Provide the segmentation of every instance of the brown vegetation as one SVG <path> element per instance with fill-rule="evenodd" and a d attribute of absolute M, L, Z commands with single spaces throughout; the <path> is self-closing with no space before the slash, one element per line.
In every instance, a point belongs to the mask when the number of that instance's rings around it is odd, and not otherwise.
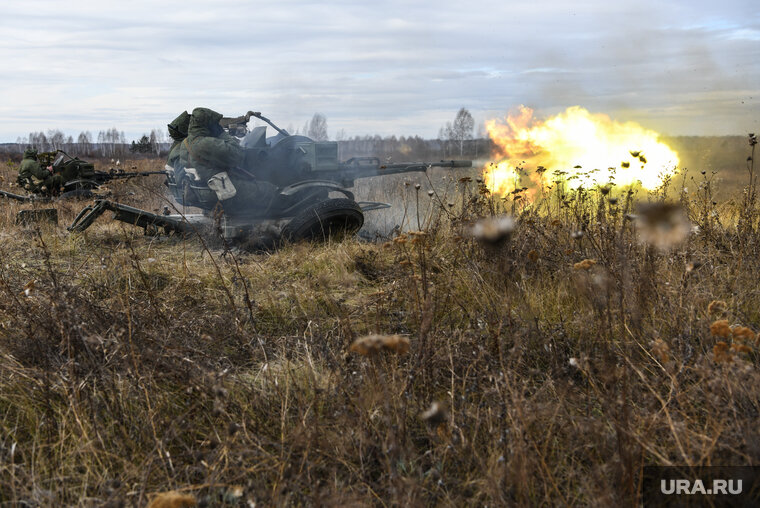
<path fill-rule="evenodd" d="M 666 188 L 652 194 L 592 189 L 550 195 L 534 207 L 489 195 L 474 181 L 456 181 L 448 194 L 403 185 L 399 191 L 424 212 L 403 211 L 413 230 L 382 243 L 359 242 L 292 245 L 270 254 L 207 250 L 199 240 L 141 236 L 139 230 L 102 219 L 84 235 L 69 235 L 62 226 L 17 227 L 13 220 L 21 205 L 3 202 L 0 230 L 0 505 L 146 506 L 160 492 L 173 492 L 175 506 L 294 505 L 635 505 L 644 464 L 740 465 L 760 462 L 760 372 L 754 335 L 760 328 L 760 229 L 757 212 L 711 202 L 709 185 L 682 195 L 680 208 L 695 227 L 678 245 L 657 247 L 640 241 L 633 215 L 635 200 L 663 200 Z M 163 205 L 159 177 L 112 185 L 117 198 L 153 210 Z M 507 233 L 496 242 L 480 241 L 473 231 L 490 231 L 506 210 L 515 215 Z M 71 218 L 82 203 L 58 203 L 62 222 Z M 742 215 L 742 234 L 734 226 Z"/>

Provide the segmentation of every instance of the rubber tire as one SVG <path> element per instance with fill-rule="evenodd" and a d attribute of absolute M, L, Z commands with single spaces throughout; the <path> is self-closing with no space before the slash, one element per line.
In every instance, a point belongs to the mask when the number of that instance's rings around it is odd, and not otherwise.
<path fill-rule="evenodd" d="M 364 222 L 363 212 L 355 201 L 345 198 L 336 198 L 326 200 L 306 208 L 292 219 L 282 230 L 282 239 L 291 242 L 298 242 L 303 240 L 316 241 L 323 241 L 330 237 L 340 237 L 357 232 L 362 226 Z"/>

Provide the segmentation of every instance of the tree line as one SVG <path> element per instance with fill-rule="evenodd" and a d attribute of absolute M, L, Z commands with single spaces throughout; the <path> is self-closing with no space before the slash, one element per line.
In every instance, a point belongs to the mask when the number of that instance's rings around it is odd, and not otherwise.
<path fill-rule="evenodd" d="M 441 158 L 446 159 L 454 157 L 476 159 L 490 153 L 493 145 L 481 129 L 475 136 L 474 129 L 475 123 L 471 113 L 463 106 L 456 114 L 453 121 L 447 122 L 440 128 L 437 139 L 424 139 L 418 136 L 405 137 L 370 135 L 348 137 L 342 128 L 332 137 L 338 144 L 341 158 L 374 156 L 399 160 L 406 158 L 425 159 Z M 317 141 L 326 141 L 330 139 L 325 115 L 316 112 L 311 120 L 306 122 L 302 128 L 294 130 L 291 125 L 287 130 L 293 134 L 303 134 Z"/>
<path fill-rule="evenodd" d="M 139 140 L 128 143 L 125 133 L 114 127 L 109 129 L 99 131 L 96 137 L 89 131 L 81 131 L 75 141 L 72 135 L 67 136 L 60 130 L 53 130 L 32 132 L 27 136 L 17 138 L 16 143 L 18 151 L 22 151 L 27 147 L 31 147 L 41 152 L 46 152 L 60 150 L 78 155 L 107 157 L 124 156 L 130 153 L 150 153 L 159 155 L 167 151 L 169 144 L 163 131 L 156 129 L 151 130 L 150 134 L 144 134 Z"/>
<path fill-rule="evenodd" d="M 363 135 L 347 136 L 344 129 L 338 130 L 332 138 L 338 145 L 341 158 L 360 157 L 378 157 L 400 161 L 415 159 L 433 160 L 457 157 L 475 159 L 491 152 L 491 141 L 480 132 L 474 136 L 474 121 L 469 111 L 463 107 L 458 111 L 453 120 L 441 126 L 437 139 L 425 139 L 419 136 L 398 136 Z M 166 133 L 160 129 L 153 129 L 136 140 L 128 142 L 124 132 L 113 127 L 98 132 L 96 137 L 89 131 L 82 131 L 75 140 L 71 135 L 67 136 L 60 130 L 31 132 L 27 137 L 17 137 L 15 150 L 20 152 L 29 145 L 41 152 L 60 150 L 85 157 L 123 157 L 129 154 L 142 154 L 158 156 L 167 153 L 170 143 Z M 290 134 L 304 135 L 316 141 L 330 141 L 326 115 L 317 112 L 301 128 L 295 129 L 290 125 L 287 130 Z"/>

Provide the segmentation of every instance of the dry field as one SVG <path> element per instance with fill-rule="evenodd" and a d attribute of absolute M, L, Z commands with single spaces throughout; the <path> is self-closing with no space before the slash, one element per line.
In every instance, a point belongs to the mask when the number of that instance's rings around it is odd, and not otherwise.
<path fill-rule="evenodd" d="M 434 194 L 426 177 L 363 184 L 361 197 L 394 199 L 396 215 L 373 217 L 375 242 L 359 240 L 287 246 L 277 252 L 254 253 L 218 248 L 200 240 L 142 236 L 140 230 L 102 218 L 83 235 L 70 235 L 64 228 L 84 202 L 58 203 L 60 225 L 16 226 L 16 211 L 32 206 L 2 201 L 0 232 L 0 506 L 232 506 L 310 505 L 443 506 L 629 506 L 637 503 L 643 465 L 743 465 L 760 463 L 760 375 L 756 334 L 760 329 L 760 230 L 758 207 L 713 200 L 714 182 L 698 172 L 687 193 L 678 180 L 657 193 L 615 191 L 551 192 L 534 208 L 491 197 L 472 182 L 436 177 Z M 110 185 L 118 200 L 153 210 L 163 205 L 160 177 Z M 669 192 L 681 206 L 637 210 L 635 202 L 660 200 Z M 469 225 L 504 212 L 515 215 L 514 227 L 503 220 Z M 139 161 L 139 170 L 161 169 L 161 161 Z M 401 234 L 383 237 L 402 220 Z M 2 165 L 6 183 L 15 167 Z"/>

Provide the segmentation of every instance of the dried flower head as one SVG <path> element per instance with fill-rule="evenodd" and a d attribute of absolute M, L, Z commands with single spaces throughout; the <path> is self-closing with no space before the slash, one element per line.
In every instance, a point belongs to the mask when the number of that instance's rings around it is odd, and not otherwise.
<path fill-rule="evenodd" d="M 35 280 L 31 280 L 33 281 L 28 282 L 24 287 L 22 294 L 27 297 L 30 297 L 35 288 Z"/>
<path fill-rule="evenodd" d="M 494 217 L 481 219 L 471 225 L 468 232 L 471 237 L 482 243 L 494 245 L 504 242 L 509 238 L 514 230 L 515 224 L 514 220 L 511 216 L 505 215 Z"/>
<path fill-rule="evenodd" d="M 733 339 L 745 342 L 752 342 L 756 340 L 756 335 L 750 328 L 742 326 L 735 326 L 732 330 Z"/>
<path fill-rule="evenodd" d="M 733 357 L 728 344 L 726 342 L 720 341 L 713 348 L 714 361 L 717 363 L 729 363 L 733 361 Z"/>
<path fill-rule="evenodd" d="M 590 368 L 590 365 L 587 357 L 585 355 L 579 358 L 575 357 L 569 358 L 568 363 L 570 366 L 574 368 L 584 372 L 588 372 Z"/>
<path fill-rule="evenodd" d="M 431 405 L 429 409 L 420 414 L 420 418 L 428 424 L 432 426 L 436 426 L 446 421 L 447 417 L 447 412 L 445 404 L 434 401 Z"/>
<path fill-rule="evenodd" d="M 726 302 L 714 300 L 709 303 L 708 308 L 708 313 L 711 315 L 716 314 L 720 314 L 724 313 L 727 307 Z"/>
<path fill-rule="evenodd" d="M 404 354 L 409 351 L 410 343 L 408 338 L 400 335 L 369 335 L 355 339 L 348 349 L 363 356 L 369 356 L 374 355 L 381 351 L 387 351 L 399 354 Z"/>
<path fill-rule="evenodd" d="M 731 349 L 732 352 L 737 353 L 743 353 L 748 354 L 752 352 L 752 348 L 746 345 L 742 344 L 732 344 Z"/>
<path fill-rule="evenodd" d="M 196 499 L 191 495 L 183 494 L 175 492 L 168 492 L 159 494 L 148 504 L 147 508 L 179 508 L 192 507 L 196 505 Z"/>
<path fill-rule="evenodd" d="M 727 320 L 717 320 L 710 325 L 710 331 L 713 336 L 719 337 L 724 339 L 728 339 L 732 335 L 732 331 L 729 325 Z"/>
<path fill-rule="evenodd" d="M 662 363 L 667 363 L 670 359 L 670 348 L 668 344 L 661 339 L 657 339 L 650 344 L 652 354 Z"/>
<path fill-rule="evenodd" d="M 576 270 L 589 270 L 592 266 L 596 265 L 597 261 L 593 259 L 585 259 L 584 261 L 578 262 L 573 265 L 573 269 Z"/>
<path fill-rule="evenodd" d="M 686 266 L 686 270 L 687 274 L 692 272 L 698 269 L 703 265 L 702 263 L 698 261 L 693 261 L 695 262 L 689 262 Z"/>
<path fill-rule="evenodd" d="M 666 250 L 674 247 L 683 242 L 691 231 L 692 226 L 680 204 L 664 203 L 652 203 L 639 205 L 635 218 L 638 235 L 641 241 L 662 250 Z"/>

